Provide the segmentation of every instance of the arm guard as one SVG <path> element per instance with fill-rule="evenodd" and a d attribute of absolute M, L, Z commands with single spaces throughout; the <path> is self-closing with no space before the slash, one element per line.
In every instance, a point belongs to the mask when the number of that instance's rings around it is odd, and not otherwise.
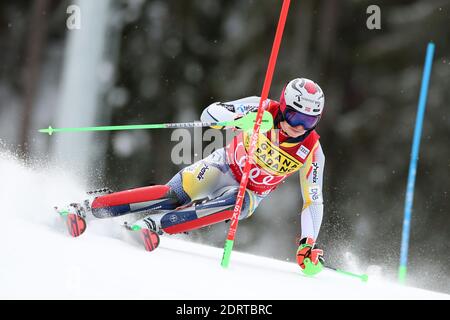
<path fill-rule="evenodd" d="M 258 107 L 260 98 L 256 96 L 251 96 L 253 97 L 249 97 L 233 101 L 223 103 L 221 102 L 216 102 L 208 106 L 202 113 L 200 118 L 202 122 L 214 122 L 231 121 L 235 119 L 239 116 L 243 116 L 249 112 L 256 111 Z M 213 127 L 217 129 L 222 129 L 219 127 Z"/>
<path fill-rule="evenodd" d="M 310 237 L 317 240 L 323 217 L 323 202 L 322 191 L 323 173 L 325 161 L 325 157 L 319 142 L 317 146 L 300 170 L 300 181 L 303 199 L 303 206 L 301 214 L 301 238 Z"/>

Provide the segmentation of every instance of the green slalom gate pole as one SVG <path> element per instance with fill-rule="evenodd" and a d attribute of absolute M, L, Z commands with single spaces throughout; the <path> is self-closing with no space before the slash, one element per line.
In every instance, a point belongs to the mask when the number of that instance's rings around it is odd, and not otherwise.
<path fill-rule="evenodd" d="M 53 128 L 50 126 L 45 129 L 39 129 L 38 132 L 50 134 L 50 137 L 53 133 L 62 132 L 81 132 L 104 131 L 132 130 L 149 129 L 160 129 L 167 128 L 171 129 L 182 128 L 205 127 L 216 126 L 226 126 L 233 127 L 247 131 L 252 130 L 255 123 L 257 114 L 253 112 L 241 118 L 233 121 L 215 122 L 199 122 L 177 123 L 153 124 L 131 125 L 105 126 L 87 127 L 65 128 Z M 261 122 L 261 131 L 264 132 L 269 131 L 273 126 L 273 119 L 271 115 L 268 111 L 265 111 Z"/>

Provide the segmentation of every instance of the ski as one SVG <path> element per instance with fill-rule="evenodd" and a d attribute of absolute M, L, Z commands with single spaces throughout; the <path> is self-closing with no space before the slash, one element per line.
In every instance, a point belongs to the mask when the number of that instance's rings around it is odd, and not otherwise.
<path fill-rule="evenodd" d="M 153 251 L 158 247 L 160 243 L 160 239 L 159 234 L 155 231 L 151 229 L 135 225 L 130 226 L 127 222 L 124 222 L 123 226 L 128 230 L 132 232 L 136 235 L 139 234 L 139 239 L 137 240 L 142 243 L 143 243 L 145 250 L 149 252 Z M 137 239 L 138 237 L 134 237 Z"/>
<path fill-rule="evenodd" d="M 84 233 L 86 229 L 87 225 L 85 219 L 79 215 L 75 213 L 71 213 L 67 210 L 59 210 L 56 206 L 55 209 L 64 220 L 67 227 L 70 235 L 73 237 L 77 237 Z"/>
<path fill-rule="evenodd" d="M 77 237 L 81 235 L 86 229 L 87 224 L 86 224 L 85 220 L 76 214 L 71 213 L 73 214 L 69 214 L 66 216 L 67 220 L 66 223 L 71 236 L 73 237 Z"/>
<path fill-rule="evenodd" d="M 140 235 L 144 245 L 146 251 L 150 252 L 154 250 L 159 246 L 160 240 L 158 233 L 152 230 L 146 228 L 142 228 L 140 231 Z"/>

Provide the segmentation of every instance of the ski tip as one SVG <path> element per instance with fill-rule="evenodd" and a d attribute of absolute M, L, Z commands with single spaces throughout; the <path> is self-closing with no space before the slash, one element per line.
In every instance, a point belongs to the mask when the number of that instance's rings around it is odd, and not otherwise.
<path fill-rule="evenodd" d="M 141 228 L 140 231 L 141 239 L 143 240 L 144 244 L 145 250 L 150 252 L 154 250 L 158 247 L 160 243 L 160 239 L 158 233 L 152 230 L 145 228 Z"/>
<path fill-rule="evenodd" d="M 85 232 L 87 226 L 85 220 L 81 217 L 76 214 L 72 213 L 70 213 L 65 216 L 67 220 L 67 224 L 69 232 L 72 237 L 77 237 L 84 233 L 84 230 Z"/>

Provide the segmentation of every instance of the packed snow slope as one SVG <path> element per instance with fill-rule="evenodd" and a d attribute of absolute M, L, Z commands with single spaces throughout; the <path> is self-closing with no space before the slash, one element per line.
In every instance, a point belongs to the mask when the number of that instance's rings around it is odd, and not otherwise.
<path fill-rule="evenodd" d="M 297 264 L 236 252 L 232 253 L 230 267 L 224 270 L 220 265 L 223 249 L 194 243 L 177 236 L 162 236 L 160 248 L 151 253 L 146 252 L 141 244 L 134 241 L 129 232 L 119 225 L 122 221 L 115 219 L 89 221 L 85 234 L 78 238 L 71 238 L 62 222 L 53 210 L 52 206 L 84 198 L 84 188 L 80 178 L 70 174 L 68 170 L 39 168 L 35 165 L 26 167 L 9 155 L 0 154 L 0 176 L 2 180 L 0 198 L 2 205 L 0 231 L 0 299 L 225 299 L 304 299 L 307 292 L 309 299 L 450 299 L 448 295 L 387 283 L 377 279 L 369 279 L 368 283 L 327 270 L 313 278 L 303 276 Z"/>

